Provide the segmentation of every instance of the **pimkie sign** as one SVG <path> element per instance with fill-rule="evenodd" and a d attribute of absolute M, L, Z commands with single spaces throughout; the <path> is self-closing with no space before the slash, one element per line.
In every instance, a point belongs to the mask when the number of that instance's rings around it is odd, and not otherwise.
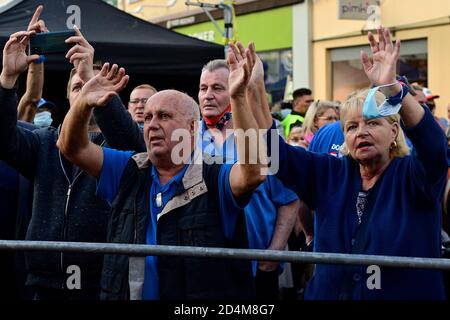
<path fill-rule="evenodd" d="M 338 0 L 338 19 L 357 20 L 368 20 L 373 15 L 374 11 L 379 11 L 380 0 Z"/>

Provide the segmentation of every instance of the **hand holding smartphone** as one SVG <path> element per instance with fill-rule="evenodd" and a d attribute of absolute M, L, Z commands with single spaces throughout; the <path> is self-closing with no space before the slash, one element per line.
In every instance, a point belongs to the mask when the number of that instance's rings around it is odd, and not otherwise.
<path fill-rule="evenodd" d="M 75 30 L 66 30 L 68 31 L 51 32 L 41 33 L 37 34 L 30 39 L 29 51 L 29 55 L 35 54 L 42 55 L 51 54 L 66 53 L 70 49 L 72 45 L 65 43 L 65 40 L 70 37 L 75 35 Z"/>

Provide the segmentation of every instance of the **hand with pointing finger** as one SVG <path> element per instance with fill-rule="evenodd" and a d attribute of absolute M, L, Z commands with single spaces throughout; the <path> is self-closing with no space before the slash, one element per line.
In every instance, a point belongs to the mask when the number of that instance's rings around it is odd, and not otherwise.
<path fill-rule="evenodd" d="M 89 81 L 90 79 L 94 77 L 93 67 L 93 63 L 95 50 L 84 37 L 76 25 L 74 28 L 76 35 L 68 38 L 65 42 L 68 44 L 72 44 L 74 45 L 67 53 L 65 57 L 72 63 L 77 70 L 78 76 L 85 82 Z"/>

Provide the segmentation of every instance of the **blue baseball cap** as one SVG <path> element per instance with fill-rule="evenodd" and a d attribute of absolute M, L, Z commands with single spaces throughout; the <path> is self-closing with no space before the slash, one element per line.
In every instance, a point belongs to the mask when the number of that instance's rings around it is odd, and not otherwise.
<path fill-rule="evenodd" d="M 38 109 L 42 107 L 46 107 L 50 109 L 52 109 L 56 107 L 56 105 L 52 102 L 46 100 L 42 98 L 41 98 L 38 103 L 37 106 Z"/>

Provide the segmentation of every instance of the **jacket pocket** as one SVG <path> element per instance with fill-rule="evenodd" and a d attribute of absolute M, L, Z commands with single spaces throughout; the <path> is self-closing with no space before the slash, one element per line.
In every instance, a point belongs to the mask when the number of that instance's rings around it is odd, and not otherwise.
<path fill-rule="evenodd" d="M 220 235 L 223 233 L 221 229 L 221 225 L 214 219 L 206 213 L 199 213 L 197 214 L 183 217 L 179 219 L 178 224 L 178 243 L 182 245 L 191 246 L 213 246 L 218 244 L 217 240 L 222 238 Z"/>

